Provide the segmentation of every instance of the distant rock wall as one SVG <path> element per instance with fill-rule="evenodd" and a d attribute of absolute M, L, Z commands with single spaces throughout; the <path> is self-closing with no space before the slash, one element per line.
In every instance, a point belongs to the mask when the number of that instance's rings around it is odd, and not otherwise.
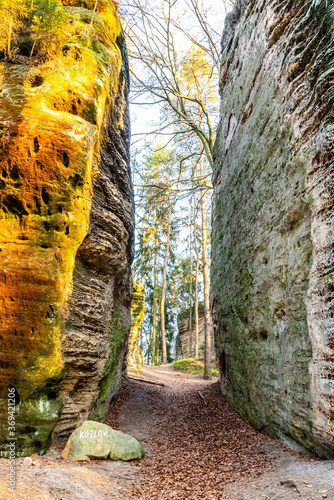
<path fill-rule="evenodd" d="M 1 415 L 0 427 L 2 456 L 6 456 L 7 420 L 7 389 L 9 385 L 16 387 L 17 401 L 16 423 L 17 455 L 45 452 L 50 442 L 53 429 L 58 433 L 67 433 L 88 418 L 101 420 L 105 414 L 111 399 L 119 391 L 126 362 L 128 336 L 130 327 L 131 285 L 130 267 L 133 250 L 133 201 L 129 165 L 128 72 L 125 46 L 114 4 L 107 0 L 99 3 L 93 28 L 89 27 L 94 1 L 86 3 L 72 2 L 67 11 L 72 18 L 73 33 L 61 55 L 34 66 L 29 64 L 28 58 L 21 57 L 20 64 L 1 61 L 0 124 L 1 155 L 0 162 L 0 243 L 1 351 L 0 355 Z"/>
<path fill-rule="evenodd" d="M 193 358 L 195 354 L 195 332 L 194 309 L 193 309 L 191 330 L 190 327 L 190 310 L 188 309 L 179 315 L 177 320 L 178 332 L 176 342 L 176 349 L 175 356 L 176 360 L 188 358 Z M 204 346 L 205 342 L 204 331 L 204 309 L 202 305 L 198 310 L 199 322 L 198 326 L 199 328 L 199 357 L 204 359 Z M 212 344 L 212 354 L 213 352 L 213 333 L 212 326 L 210 323 L 210 328 Z"/>
<path fill-rule="evenodd" d="M 140 349 L 140 339 L 141 329 L 144 321 L 145 311 L 145 292 L 144 285 L 135 281 L 133 284 L 133 296 L 131 308 L 131 328 L 129 340 L 129 350 L 128 363 L 138 366 L 142 365 L 142 355 Z"/>
<path fill-rule="evenodd" d="M 334 120 L 333 110 L 334 88 L 333 1 L 236 0 L 234 11 L 228 16 L 222 42 L 221 90 L 221 117 L 215 149 L 212 272 L 212 301 L 216 347 L 222 374 L 222 387 L 231 403 L 243 417 L 259 429 L 271 435 L 280 437 L 291 444 L 297 442 L 325 457 L 334 457 L 334 363 L 333 336 L 334 274 L 333 243 L 334 171 L 333 166 Z"/>

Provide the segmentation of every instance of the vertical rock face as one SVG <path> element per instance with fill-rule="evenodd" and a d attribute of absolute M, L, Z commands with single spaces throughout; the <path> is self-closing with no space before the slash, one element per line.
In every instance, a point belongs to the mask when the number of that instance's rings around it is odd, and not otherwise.
<path fill-rule="evenodd" d="M 74 1 L 66 8 L 69 16 L 73 18 L 73 33 L 61 55 L 36 66 L 4 62 L 0 63 L 1 84 L 0 101 L 1 136 L 0 179 L 0 270 L 1 322 L 1 443 L 2 455 L 6 457 L 7 419 L 7 394 L 9 386 L 15 386 L 18 402 L 16 418 L 17 455 L 43 453 L 50 443 L 52 432 L 58 422 L 57 432 L 68 432 L 88 417 L 98 419 L 102 418 L 111 399 L 119 390 L 125 361 L 130 320 L 131 289 L 130 268 L 132 256 L 133 222 L 132 192 L 128 158 L 129 126 L 127 111 L 128 78 L 126 53 L 117 14 L 112 3 L 102 2 L 96 14 L 93 35 L 81 30 L 90 23 L 91 11 Z"/>
<path fill-rule="evenodd" d="M 180 314 L 177 319 L 178 329 L 178 333 L 176 341 L 176 350 L 175 355 L 176 359 L 182 359 L 192 357 L 194 357 L 195 347 L 195 336 L 194 311 L 192 317 L 192 327 L 190 332 L 190 325 L 189 308 L 185 312 Z M 198 312 L 198 326 L 199 348 L 199 357 L 204 359 L 204 345 L 205 341 L 204 334 L 204 310 L 203 306 L 200 306 Z M 212 327 L 210 323 L 210 332 L 212 341 L 213 343 Z M 213 344 L 212 346 L 212 353 L 213 351 Z"/>
<path fill-rule="evenodd" d="M 213 236 L 212 301 L 214 314 L 216 347 L 222 373 L 222 386 L 229 400 L 242 416 L 260 430 L 292 442 L 296 441 L 324 456 L 334 456 L 334 390 L 333 309 L 334 296 L 333 223 L 333 159 L 334 127 L 333 108 L 334 84 L 333 1 L 237 0 L 233 13 L 228 17 L 222 41 L 223 60 L 221 71 L 221 118 L 215 151 Z"/>
<path fill-rule="evenodd" d="M 129 342 L 129 353 L 128 360 L 129 364 L 140 365 L 142 362 L 142 358 L 140 350 L 140 337 L 141 329 L 143 324 L 145 312 L 145 294 L 144 285 L 140 283 L 134 282 L 133 285 L 133 295 L 131 307 L 131 328 Z"/>

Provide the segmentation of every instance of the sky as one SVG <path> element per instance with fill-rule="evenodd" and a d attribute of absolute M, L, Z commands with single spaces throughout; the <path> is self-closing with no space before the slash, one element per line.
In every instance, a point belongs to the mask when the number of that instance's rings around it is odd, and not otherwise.
<path fill-rule="evenodd" d="M 133 95 L 130 96 L 131 102 L 130 106 L 131 120 L 132 144 L 138 145 L 138 141 L 144 138 L 148 130 L 155 130 L 155 123 L 158 121 L 159 115 L 159 105 L 152 106 L 136 105 L 133 98 Z M 219 34 L 220 37 L 224 27 L 225 13 L 224 0 L 203 0 L 204 7 L 208 10 L 208 20 L 210 24 Z M 182 27 L 194 33 L 196 32 L 197 28 L 194 20 L 184 15 L 182 19 Z M 187 48 L 190 43 L 188 39 L 179 35 L 177 38 L 179 42 L 180 50 Z M 176 0 L 179 8 L 180 12 L 185 9 L 186 4 L 185 0 Z"/>
<path fill-rule="evenodd" d="M 150 131 L 156 130 L 158 125 L 160 106 L 151 104 L 147 105 L 140 104 L 136 104 L 136 96 L 132 93 L 130 97 L 131 130 L 132 134 L 132 158 L 134 158 L 136 150 L 145 147 L 145 141 L 153 141 L 156 136 L 146 134 Z M 223 30 L 226 13 L 225 12 L 224 0 L 198 0 L 199 5 L 203 1 L 203 7 L 206 13 L 208 22 L 216 33 L 215 38 L 218 46 L 219 45 Z M 191 17 L 191 11 L 187 6 L 188 0 L 175 0 L 172 11 L 175 15 L 175 20 L 182 29 L 190 33 L 195 37 L 200 31 L 198 19 L 193 15 Z M 186 52 L 191 47 L 192 43 L 183 33 L 175 28 L 174 32 L 175 34 L 176 45 L 181 54 Z M 123 3 L 123 12 L 126 19 L 126 8 L 131 14 L 131 0 L 127 0 L 129 4 Z M 156 1 L 158 6 L 162 0 L 148 0 L 149 9 L 152 9 L 152 4 Z M 140 153 L 136 158 L 140 169 Z M 140 100 L 141 103 L 145 102 L 145 98 L 141 95 Z M 140 211 L 140 207 L 136 206 L 137 216 Z M 152 100 L 148 94 L 146 100 L 150 101 Z M 145 4 L 145 0 L 140 0 L 142 4 Z M 137 66 L 136 71 L 140 70 L 140 66 Z M 130 65 L 135 63 L 130 60 Z M 179 248 L 182 252 L 183 245 Z M 218 85 L 217 87 L 217 98 L 218 96 Z"/>
<path fill-rule="evenodd" d="M 130 95 L 131 105 L 130 104 L 132 139 L 132 157 L 134 157 L 135 149 L 144 145 L 144 140 L 153 140 L 153 135 L 146 137 L 147 131 L 156 130 L 159 119 L 160 105 L 137 105 L 134 101 L 134 95 Z M 225 13 L 224 0 L 203 0 L 204 6 L 208 13 L 208 22 L 217 33 L 215 37 L 217 41 L 217 45 L 220 45 L 220 41 L 224 26 Z M 196 25 L 199 20 L 189 17 L 189 11 L 185 8 L 187 0 L 175 0 L 174 4 L 178 18 L 178 23 L 182 26 L 183 30 L 195 36 L 199 29 Z M 184 226 L 182 233 L 179 237 L 176 252 L 184 257 L 188 257 L 189 253 L 189 245 L 183 240 L 189 237 L 189 230 Z M 192 45 L 191 41 L 182 33 L 176 29 L 175 40 L 179 53 L 186 52 Z M 177 202 L 176 212 L 180 215 L 190 214 L 189 200 Z M 149 0 L 149 8 L 152 8 L 152 3 L 164 0 Z M 141 209 L 137 205 L 136 211 L 138 217 Z M 141 95 L 140 102 L 146 101 Z M 140 71 L 140 66 L 137 66 L 135 70 Z M 207 200 L 209 205 L 210 200 L 208 195 Z M 218 98 L 218 84 L 217 86 L 217 100 Z M 139 169 L 140 167 L 140 154 L 139 156 Z M 123 5 L 123 11 L 125 11 L 125 5 Z M 130 65 L 134 63 L 130 60 Z M 148 95 L 147 100 L 151 100 Z M 139 222 L 139 216 L 136 221 Z"/>

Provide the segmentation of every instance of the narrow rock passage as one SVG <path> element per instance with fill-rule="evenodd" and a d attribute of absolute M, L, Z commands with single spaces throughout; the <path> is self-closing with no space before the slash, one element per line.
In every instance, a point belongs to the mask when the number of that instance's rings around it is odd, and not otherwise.
<path fill-rule="evenodd" d="M 243 422 L 222 396 L 219 390 L 218 382 L 203 380 L 198 376 L 175 373 L 169 365 L 162 367 L 144 367 L 137 375 L 165 382 L 165 387 L 158 386 L 135 381 L 131 381 L 119 400 L 111 408 L 106 422 L 115 428 L 119 428 L 143 441 L 147 456 L 141 463 L 137 481 L 128 490 L 128 498 L 157 499 L 189 498 L 194 499 L 225 499 L 223 491 L 228 482 L 234 482 L 247 477 L 255 477 L 272 468 L 270 453 L 273 448 L 283 448 L 281 444 L 262 435 Z M 198 390 L 204 396 L 207 406 L 200 396 Z"/>

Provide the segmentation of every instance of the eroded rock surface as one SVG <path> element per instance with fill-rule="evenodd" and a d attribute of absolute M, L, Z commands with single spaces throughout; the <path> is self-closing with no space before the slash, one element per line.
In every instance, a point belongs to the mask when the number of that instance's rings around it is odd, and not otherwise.
<path fill-rule="evenodd" d="M 334 133 L 333 106 L 334 85 L 333 18 L 333 1 L 237 0 L 233 13 L 229 15 L 222 41 L 221 94 L 221 118 L 215 151 L 213 239 L 212 294 L 217 349 L 222 373 L 222 386 L 230 402 L 242 416 L 259 429 L 292 443 L 296 441 L 324 456 L 333 456 L 334 418 L 333 284 L 334 280 L 333 239 L 333 155 Z"/>
<path fill-rule="evenodd" d="M 180 359 L 194 357 L 195 349 L 196 333 L 195 328 L 194 309 L 193 307 L 191 325 L 190 324 L 190 310 L 188 309 L 181 313 L 177 318 L 178 332 L 176 340 L 176 349 L 175 353 L 176 359 Z M 204 359 L 204 346 L 205 342 L 204 333 L 204 307 L 200 306 L 198 310 L 198 349 L 199 357 Z M 212 354 L 214 347 L 213 343 L 214 339 L 212 333 L 212 326 L 210 322 L 209 326 L 212 344 Z"/>
<path fill-rule="evenodd" d="M 73 18 L 73 33 L 61 55 L 36 66 L 0 62 L 1 83 L 0 102 L 1 137 L 0 180 L 0 222 L 1 370 L 1 431 L 2 453 L 6 457 L 7 419 L 7 387 L 15 386 L 20 402 L 16 414 L 17 455 L 43 452 L 49 445 L 52 432 L 58 421 L 57 433 L 64 433 L 74 428 L 87 418 L 102 419 L 111 399 L 119 391 L 125 363 L 130 319 L 131 292 L 130 267 L 132 256 L 133 224 L 133 207 L 128 155 L 129 131 L 127 100 L 128 76 L 125 46 L 114 4 L 108 0 L 99 3 L 93 28 L 88 28 L 95 1 L 82 4 L 78 0 L 66 8 L 69 16 Z"/>

